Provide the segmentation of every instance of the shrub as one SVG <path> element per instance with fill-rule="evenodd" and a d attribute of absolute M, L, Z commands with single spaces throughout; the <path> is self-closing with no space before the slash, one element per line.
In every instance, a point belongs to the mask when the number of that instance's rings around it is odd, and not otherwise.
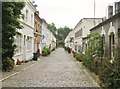
<path fill-rule="evenodd" d="M 50 54 L 51 52 L 50 48 L 44 48 L 42 51 L 42 56 L 46 56 Z"/>
<path fill-rule="evenodd" d="M 72 51 L 73 55 L 74 59 L 76 55 L 76 52 Z"/>
<path fill-rule="evenodd" d="M 68 46 L 68 53 L 72 52 L 71 51 L 71 50 Z"/>
<path fill-rule="evenodd" d="M 64 45 L 65 52 L 66 50 L 69 54 L 71 51 L 72 50 L 68 47 L 65 47 Z"/>
<path fill-rule="evenodd" d="M 120 89 L 120 85 L 119 87 L 120 83 L 120 58 L 118 57 L 119 58 L 114 58 L 115 62 L 114 60 L 114 63 L 110 63 L 110 59 L 105 57 L 103 59 L 104 54 L 103 56 L 104 52 L 102 42 L 102 40 L 99 34 L 95 33 L 93 33 L 89 35 L 89 38 L 88 47 L 86 51 L 84 56 L 83 57 L 83 63 L 87 68 L 93 72 L 94 72 L 98 74 L 101 81 L 101 85 L 102 89 Z M 75 55 L 76 57 L 76 52 Z"/>
<path fill-rule="evenodd" d="M 64 46 L 65 51 L 68 51 L 69 47 Z"/>
<path fill-rule="evenodd" d="M 14 60 L 9 58 L 6 59 L 2 61 L 2 66 L 3 70 L 7 71 L 11 71 L 14 67 Z"/>
<path fill-rule="evenodd" d="M 115 62 L 117 63 L 113 63 L 115 64 L 110 67 L 107 67 L 104 65 L 100 67 L 104 70 L 100 71 L 102 72 L 102 75 L 100 75 L 100 78 L 102 82 L 101 81 L 101 86 L 105 89 L 105 88 L 110 89 L 120 89 L 120 85 L 119 87 L 120 83 L 120 65 L 119 67 L 118 62 Z"/>
<path fill-rule="evenodd" d="M 75 51 L 74 56 L 76 59 L 76 60 L 81 62 L 83 59 L 83 54 L 81 53 L 76 53 Z"/>
<path fill-rule="evenodd" d="M 52 51 L 55 51 L 55 48 L 53 48 Z"/>
<path fill-rule="evenodd" d="M 48 56 L 50 54 L 51 52 L 50 48 L 46 48 Z"/>
<path fill-rule="evenodd" d="M 120 88 L 119 84 L 120 86 L 120 68 L 118 67 L 113 67 L 115 68 L 110 68 L 105 71 L 104 73 L 105 74 L 101 76 L 103 77 L 100 77 L 102 81 L 102 86 L 107 87 L 109 89 L 119 89 Z"/>

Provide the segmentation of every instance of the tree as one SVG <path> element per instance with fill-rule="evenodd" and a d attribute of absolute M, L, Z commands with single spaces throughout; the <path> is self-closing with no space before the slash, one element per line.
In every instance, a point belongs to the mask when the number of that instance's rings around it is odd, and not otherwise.
<path fill-rule="evenodd" d="M 68 28 L 70 27 L 64 26 L 66 27 L 61 28 L 63 27 L 58 28 L 58 36 L 59 42 L 60 44 L 64 44 L 64 41 L 66 37 L 68 34 L 72 29 Z"/>
<path fill-rule="evenodd" d="M 17 31 L 17 29 L 21 29 L 23 27 L 20 25 L 20 21 L 19 20 L 22 14 L 21 11 L 25 5 L 24 2 L 3 2 L 2 5 L 2 60 L 8 59 L 12 59 L 13 55 L 14 55 L 14 51 L 16 46 L 14 43 L 14 36 L 19 35 L 21 34 Z"/>
<path fill-rule="evenodd" d="M 48 29 L 53 33 L 57 40 L 58 45 L 59 44 L 62 44 L 63 46 L 64 42 L 64 41 L 66 37 L 71 30 L 70 28 L 66 26 L 62 28 L 63 27 L 57 28 L 56 27 L 54 23 L 51 24 L 48 24 Z M 56 35 L 56 33 L 57 33 L 57 34 Z"/>
<path fill-rule="evenodd" d="M 52 24 L 48 24 L 48 29 L 54 34 L 55 38 L 56 36 L 57 29 L 54 23 L 50 23 Z"/>

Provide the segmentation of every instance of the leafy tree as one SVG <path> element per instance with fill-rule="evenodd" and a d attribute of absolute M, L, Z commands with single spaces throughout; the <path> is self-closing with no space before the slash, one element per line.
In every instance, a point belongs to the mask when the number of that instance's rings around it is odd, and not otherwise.
<path fill-rule="evenodd" d="M 48 29 L 54 34 L 55 38 L 56 36 L 57 29 L 54 23 L 50 23 L 52 24 L 48 24 Z"/>
<path fill-rule="evenodd" d="M 14 36 L 19 35 L 20 35 L 20 33 L 16 31 L 18 30 L 16 29 L 21 29 L 22 27 L 20 24 L 19 20 L 22 14 L 21 11 L 25 5 L 24 2 L 3 2 L 2 5 L 2 60 L 10 58 L 11 60 L 14 54 L 14 52 L 16 45 L 14 43 Z"/>
<path fill-rule="evenodd" d="M 71 30 L 70 28 L 66 26 L 62 28 L 63 27 L 57 28 L 56 27 L 54 23 L 51 24 L 48 24 L 48 29 L 53 33 L 57 40 L 58 45 L 59 44 L 63 44 L 62 45 L 64 44 L 64 40 L 68 34 Z"/>
<path fill-rule="evenodd" d="M 58 28 L 58 34 L 59 44 L 62 44 L 63 46 L 64 42 L 64 41 L 66 37 L 68 34 L 72 29 L 71 29 L 66 26 L 62 28 L 60 28 L 62 27 Z"/>

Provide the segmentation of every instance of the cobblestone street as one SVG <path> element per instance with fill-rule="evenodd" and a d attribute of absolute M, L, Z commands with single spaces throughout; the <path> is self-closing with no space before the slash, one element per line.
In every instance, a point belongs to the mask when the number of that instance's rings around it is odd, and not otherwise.
<path fill-rule="evenodd" d="M 65 52 L 63 48 L 59 48 L 50 55 L 51 56 L 41 58 L 36 64 L 30 67 L 26 70 L 12 77 L 7 79 L 2 82 L 4 88 L 5 87 L 96 87 L 98 86 L 94 84 L 93 81 L 91 81 L 83 71 L 82 67 L 79 67 L 70 55 Z"/>

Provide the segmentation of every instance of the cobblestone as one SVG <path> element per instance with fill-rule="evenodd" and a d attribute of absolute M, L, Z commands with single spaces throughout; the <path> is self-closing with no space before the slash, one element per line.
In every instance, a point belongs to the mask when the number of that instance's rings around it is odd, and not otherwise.
<path fill-rule="evenodd" d="M 42 58 L 40 61 L 31 67 L 24 71 L 14 76 L 3 81 L 2 84 L 3 87 L 98 87 L 92 83 L 94 81 L 90 81 L 87 76 L 83 71 L 82 67 L 79 67 L 71 57 L 65 52 L 63 48 L 57 48 L 55 52 L 50 55 L 50 56 Z"/>

